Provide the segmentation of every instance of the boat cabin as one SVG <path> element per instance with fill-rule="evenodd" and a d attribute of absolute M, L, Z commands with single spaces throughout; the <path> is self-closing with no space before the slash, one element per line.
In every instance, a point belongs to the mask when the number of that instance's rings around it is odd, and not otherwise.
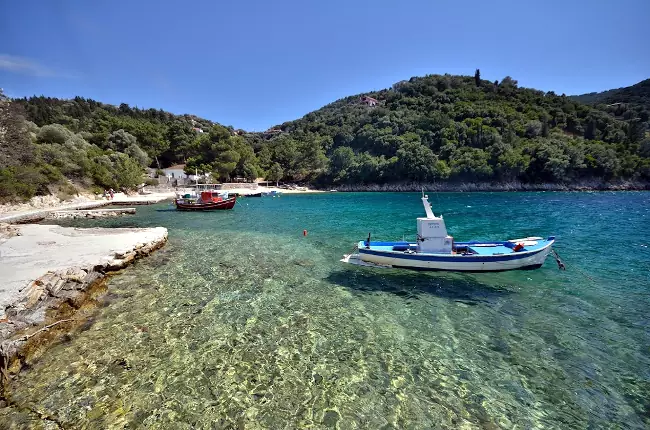
<path fill-rule="evenodd" d="M 418 252 L 433 253 L 447 253 L 451 254 L 453 249 L 453 237 L 448 235 L 444 220 L 442 216 L 436 217 L 433 213 L 430 205 L 428 201 L 428 196 L 422 195 L 422 201 L 425 210 L 426 216 L 417 218 Z"/>
<path fill-rule="evenodd" d="M 200 191 L 200 198 L 198 203 L 220 202 L 228 198 L 228 194 L 221 191 L 216 191 Z"/>

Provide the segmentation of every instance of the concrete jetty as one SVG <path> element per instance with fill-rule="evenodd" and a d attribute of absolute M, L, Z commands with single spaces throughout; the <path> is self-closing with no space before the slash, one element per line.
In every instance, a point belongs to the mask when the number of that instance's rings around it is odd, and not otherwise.
<path fill-rule="evenodd" d="M 55 313 L 62 306 L 75 309 L 81 306 L 87 291 L 113 271 L 120 270 L 139 258 L 147 255 L 164 244 L 167 239 L 167 229 L 162 227 L 150 228 L 92 228 L 88 229 L 70 228 L 53 225 L 27 225 L 13 226 L 5 224 L 0 230 L 0 368 L 8 369 L 9 373 L 19 370 L 24 356 L 21 352 L 27 343 L 38 341 L 38 337 L 46 335 L 52 324 L 67 323 L 73 319 L 62 320 Z"/>

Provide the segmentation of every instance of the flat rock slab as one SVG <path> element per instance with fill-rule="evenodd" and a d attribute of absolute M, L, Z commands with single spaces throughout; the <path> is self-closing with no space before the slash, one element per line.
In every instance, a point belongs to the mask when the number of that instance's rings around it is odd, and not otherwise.
<path fill-rule="evenodd" d="M 63 227 L 52 225 L 24 225 L 18 227 L 20 236 L 10 237 L 0 244 L 0 319 L 5 318 L 5 310 L 10 306 L 25 299 L 25 295 L 29 293 L 31 283 L 50 273 L 60 273 L 83 270 L 87 273 L 92 272 L 98 267 L 114 270 L 124 267 L 132 261 L 137 253 L 152 246 L 158 246 L 167 240 L 167 229 L 162 227 L 150 228 L 93 228 L 87 229 Z"/>
<path fill-rule="evenodd" d="M 136 208 L 110 208 L 108 209 L 80 210 L 71 210 L 51 212 L 48 216 L 48 218 L 58 219 L 63 218 L 96 218 L 113 217 L 128 214 L 136 214 Z"/>
<path fill-rule="evenodd" d="M 0 214 L 0 222 L 5 223 L 21 223 L 36 222 L 44 219 L 52 212 L 66 210 L 90 209 L 105 206 L 111 203 L 107 201 L 93 201 L 87 202 L 57 207 L 38 209 L 27 211 L 23 211 L 4 213 Z"/>

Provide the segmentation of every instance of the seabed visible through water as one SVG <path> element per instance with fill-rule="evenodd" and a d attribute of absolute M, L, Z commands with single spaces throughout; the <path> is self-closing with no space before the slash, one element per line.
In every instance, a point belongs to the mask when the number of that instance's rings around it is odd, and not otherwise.
<path fill-rule="evenodd" d="M 44 428 L 55 423 L 65 428 L 337 428 L 341 429 L 520 428 L 642 428 L 650 426 L 650 334 L 647 310 L 650 306 L 650 252 L 643 242 L 650 215 L 650 193 L 441 193 L 431 199 L 435 213 L 443 212 L 450 233 L 459 240 L 557 235 L 557 249 L 568 267 L 560 273 L 551 258 L 540 270 L 477 275 L 424 273 L 350 266 L 338 260 L 371 231 L 377 240 L 413 236 L 422 205 L 416 194 L 343 193 L 240 200 L 235 210 L 216 213 L 177 213 L 167 203 L 139 208 L 136 216 L 121 219 L 60 221 L 65 226 L 163 226 L 169 228 L 168 246 L 113 277 L 91 320 L 15 378 L 11 387 L 12 408 L 0 409 L 0 422 L 10 428 Z"/>

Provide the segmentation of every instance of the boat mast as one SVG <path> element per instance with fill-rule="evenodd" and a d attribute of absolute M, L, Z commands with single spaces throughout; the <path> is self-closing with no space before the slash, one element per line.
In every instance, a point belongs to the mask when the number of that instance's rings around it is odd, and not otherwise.
<path fill-rule="evenodd" d="M 432 211 L 431 206 L 428 201 L 428 195 L 425 195 L 423 189 L 422 192 L 422 198 L 421 198 L 425 211 L 427 218 L 432 219 L 436 218 Z"/>

